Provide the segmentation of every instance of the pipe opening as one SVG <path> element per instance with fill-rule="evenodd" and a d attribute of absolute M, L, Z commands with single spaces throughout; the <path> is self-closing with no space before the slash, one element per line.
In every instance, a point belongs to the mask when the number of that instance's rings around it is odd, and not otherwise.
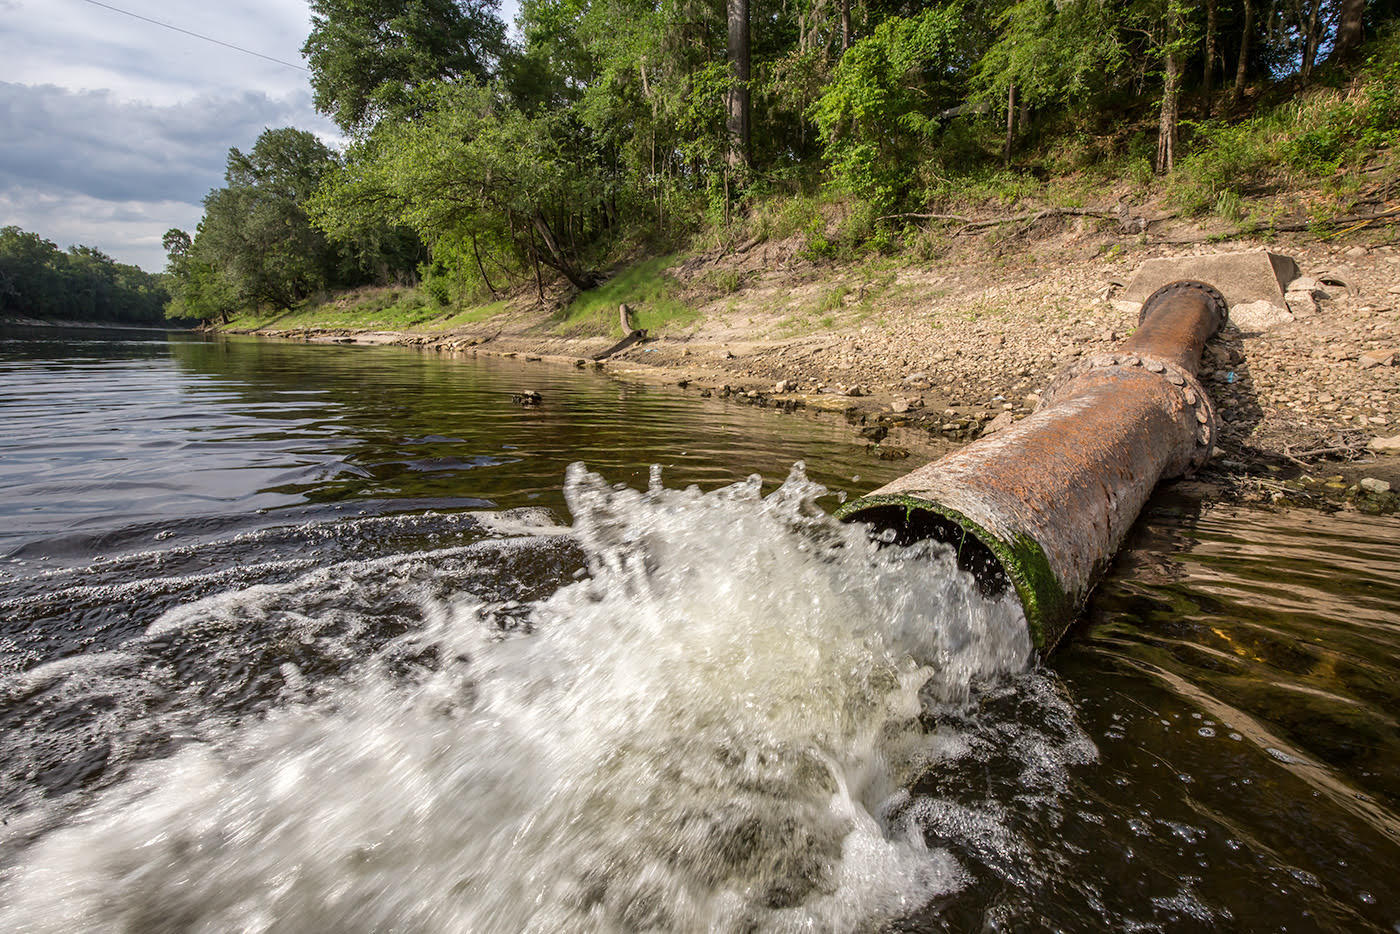
<path fill-rule="evenodd" d="M 894 504 L 867 507 L 847 518 L 867 524 L 871 538 L 883 543 L 905 547 L 921 541 L 931 540 L 948 544 L 954 549 L 959 567 L 973 576 L 983 597 L 993 598 L 1004 594 L 1011 585 L 1007 571 L 990 547 L 952 519 L 937 512 Z M 893 538 L 886 539 L 889 531 L 895 532 Z"/>

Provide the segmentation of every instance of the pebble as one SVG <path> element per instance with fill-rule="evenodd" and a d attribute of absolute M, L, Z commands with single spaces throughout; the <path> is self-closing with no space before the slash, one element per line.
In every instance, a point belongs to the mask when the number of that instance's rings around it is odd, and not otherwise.
<path fill-rule="evenodd" d="M 1384 350 L 1374 350 L 1363 352 L 1359 357 L 1359 364 L 1362 369 L 1367 369 L 1378 366 L 1392 366 L 1400 352 L 1395 349 L 1386 349 Z"/>
<path fill-rule="evenodd" d="M 1359 485 L 1361 489 L 1367 492 L 1375 494 L 1381 494 L 1388 493 L 1391 489 L 1391 484 L 1387 481 L 1381 480 L 1377 478 L 1367 477 L 1360 480 Z"/>
<path fill-rule="evenodd" d="M 1365 247 L 1359 246 L 1354 246 L 1345 251 L 1344 255 L 1348 258 L 1354 259 L 1358 259 L 1366 256 L 1369 252 Z"/>

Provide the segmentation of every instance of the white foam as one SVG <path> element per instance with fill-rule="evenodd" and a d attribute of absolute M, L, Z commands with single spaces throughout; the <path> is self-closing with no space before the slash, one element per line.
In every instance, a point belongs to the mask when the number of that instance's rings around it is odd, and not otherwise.
<path fill-rule="evenodd" d="M 978 741 L 949 727 L 925 734 L 918 715 L 959 710 L 981 683 L 1004 683 L 1032 657 L 1024 620 L 1011 599 L 984 600 L 946 552 L 879 550 L 858 529 L 831 522 L 811 502 L 821 491 L 798 473 L 766 500 L 756 479 L 716 492 L 615 489 L 575 468 L 565 488 L 591 575 L 526 608 L 488 604 L 469 593 L 424 600 L 422 623 L 381 646 L 345 680 L 176 753 L 148 764 L 22 854 L 0 892 L 0 929 L 23 931 L 94 929 L 548 931 L 608 928 L 845 930 L 899 917 L 964 884 L 968 875 L 951 853 L 924 844 L 925 807 L 908 807 L 908 785 L 923 769 L 976 753 Z M 152 636 L 272 613 L 324 614 L 327 589 L 379 574 L 375 587 L 410 586 L 406 570 L 426 566 L 422 555 L 410 565 L 387 559 L 312 573 L 296 583 L 248 587 L 171 611 L 151 626 Z M 964 810 L 949 826 L 1015 851 L 1014 834 L 989 815 L 972 822 Z M 1056 794 L 1055 750 L 1038 750 L 1025 771 L 1045 795 Z M 529 627 L 512 631 L 498 624 L 500 615 L 526 610 Z"/>

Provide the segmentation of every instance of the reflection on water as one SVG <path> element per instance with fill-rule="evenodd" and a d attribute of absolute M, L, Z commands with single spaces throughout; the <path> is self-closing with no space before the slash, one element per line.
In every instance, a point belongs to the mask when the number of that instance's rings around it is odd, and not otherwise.
<path fill-rule="evenodd" d="M 842 433 L 802 420 L 541 366 L 447 361 L 409 351 L 127 335 L 119 342 L 0 342 L 0 891 L 0 927 L 8 929 L 458 929 L 1071 930 L 1400 930 L 1393 880 L 1400 871 L 1400 520 L 1203 507 L 1187 487 L 1158 494 L 1087 614 L 1046 668 L 1024 670 L 1024 630 L 930 555 L 878 553 L 822 516 L 802 475 L 766 496 L 799 458 L 822 483 L 857 493 L 902 469 L 868 460 Z M 565 464 L 580 459 L 633 493 L 578 473 L 565 503 Z M 757 470 L 769 480 L 704 494 L 679 489 L 692 481 L 710 490 Z M 537 411 L 509 403 L 523 384 L 546 397 Z M 648 484 L 649 464 L 667 464 L 664 487 Z"/>

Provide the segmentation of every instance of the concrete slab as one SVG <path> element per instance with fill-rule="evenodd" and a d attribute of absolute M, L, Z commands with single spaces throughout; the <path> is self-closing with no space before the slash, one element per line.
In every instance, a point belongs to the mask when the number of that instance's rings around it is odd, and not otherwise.
<path fill-rule="evenodd" d="M 1192 279 L 1208 283 L 1220 291 L 1232 309 L 1237 305 L 1265 301 L 1279 309 L 1288 309 L 1285 296 L 1288 283 L 1299 277 L 1300 271 L 1295 261 L 1290 257 L 1263 250 L 1150 259 L 1144 261 L 1125 290 L 1115 298 L 1115 305 L 1132 305 L 1138 308 L 1157 289 L 1171 282 L 1183 279 Z"/>

